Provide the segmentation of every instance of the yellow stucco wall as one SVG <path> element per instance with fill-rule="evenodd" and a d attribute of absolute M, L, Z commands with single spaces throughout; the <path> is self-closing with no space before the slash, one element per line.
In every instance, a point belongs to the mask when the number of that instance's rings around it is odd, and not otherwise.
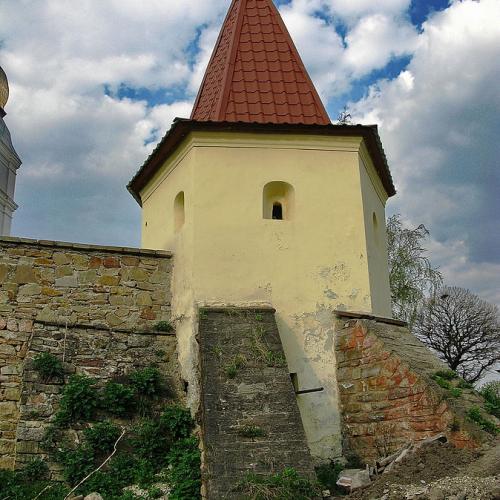
<path fill-rule="evenodd" d="M 196 342 L 197 304 L 218 304 L 250 305 L 269 304 L 276 308 L 278 324 L 290 371 L 298 374 L 299 389 L 325 388 L 322 392 L 297 396 L 312 454 L 324 458 L 341 455 L 340 423 L 335 372 L 333 311 L 338 308 L 390 315 L 385 246 L 384 193 L 376 184 L 377 178 L 369 159 L 363 157 L 361 138 L 198 132 L 189 136 L 141 194 L 143 205 L 143 247 L 165 249 L 175 251 L 173 293 L 181 362 L 184 377 L 190 382 L 190 402 L 195 407 L 198 399 Z M 263 218 L 263 190 L 267 182 L 285 181 L 294 187 L 294 212 L 291 220 L 278 221 Z M 173 203 L 180 190 L 185 192 L 186 221 L 181 230 L 175 233 Z M 368 225 L 375 210 L 380 221 L 378 237 Z"/>

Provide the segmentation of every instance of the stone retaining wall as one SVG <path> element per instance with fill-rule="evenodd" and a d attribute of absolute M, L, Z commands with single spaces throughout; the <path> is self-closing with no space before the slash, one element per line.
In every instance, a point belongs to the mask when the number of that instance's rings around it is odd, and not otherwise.
<path fill-rule="evenodd" d="M 144 364 L 155 359 L 148 350 L 140 355 L 133 344 L 139 333 L 145 333 L 141 346 L 152 350 L 159 337 L 153 334 L 159 321 L 170 321 L 170 286 L 172 266 L 171 255 L 167 252 L 10 238 L 0 238 L 0 468 L 14 467 L 16 435 L 20 413 L 20 396 L 28 397 L 22 384 L 26 358 L 41 350 L 54 350 L 62 357 L 65 351 L 61 346 L 61 335 L 79 342 L 72 368 L 101 376 L 108 370 L 118 371 L 130 364 Z M 172 337 L 165 351 L 173 352 L 175 341 Z M 105 347 L 101 351 L 91 342 L 104 343 Z M 137 358 L 126 362 L 121 357 L 129 359 L 136 352 Z M 111 339 L 129 339 L 123 343 Z"/>
<path fill-rule="evenodd" d="M 244 498 L 234 489 L 248 472 L 265 475 L 291 467 L 307 477 L 314 477 L 312 459 L 308 447 L 294 391 L 272 309 L 241 309 L 228 307 L 220 309 L 200 309 L 199 337 L 201 366 L 202 408 L 201 426 L 204 454 L 202 474 L 207 499 L 235 499 Z"/>
<path fill-rule="evenodd" d="M 461 447 L 475 447 L 488 436 L 466 420 L 466 411 L 473 405 L 481 405 L 483 401 L 471 390 L 464 390 L 459 398 L 454 398 L 430 377 L 437 371 L 449 369 L 402 325 L 396 322 L 386 323 L 372 319 L 355 319 L 345 316 L 339 316 L 337 323 L 336 353 L 338 365 L 337 379 L 339 386 L 343 424 L 344 454 L 354 454 L 368 461 L 391 453 L 410 441 L 418 441 L 441 432 L 446 434 L 449 440 Z"/>
<path fill-rule="evenodd" d="M 39 375 L 33 368 L 33 360 L 39 353 L 48 352 L 64 360 L 65 380 L 73 373 L 83 373 L 94 378 L 100 385 L 111 379 L 118 379 L 134 370 L 154 364 L 158 367 L 165 380 L 165 384 L 172 399 L 182 400 L 183 389 L 179 376 L 177 361 L 175 333 L 151 333 L 119 332 L 102 329 L 58 326 L 35 322 L 33 329 L 31 343 L 23 365 L 19 417 L 13 450 L 17 469 L 37 456 L 48 458 L 41 444 L 51 418 L 57 410 L 64 382 L 63 380 L 41 380 Z M 51 470 L 57 474 L 58 468 L 56 464 L 50 463 Z"/>

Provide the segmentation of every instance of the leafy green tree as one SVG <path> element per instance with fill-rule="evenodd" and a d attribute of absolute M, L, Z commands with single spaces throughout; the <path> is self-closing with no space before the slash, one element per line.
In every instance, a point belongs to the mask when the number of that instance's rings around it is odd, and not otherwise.
<path fill-rule="evenodd" d="M 489 368 L 500 362 L 500 324 L 497 307 L 483 300 L 468 290 L 457 287 L 445 287 L 421 305 L 413 329 L 414 334 L 430 348 L 455 371 L 467 381 L 473 383 L 481 379 Z"/>
<path fill-rule="evenodd" d="M 404 227 L 399 214 L 390 217 L 387 221 L 389 273 L 393 317 L 408 322 L 411 329 L 415 320 L 418 309 L 427 296 L 432 296 L 437 289 L 442 285 L 442 277 L 440 272 L 433 268 L 426 254 L 427 252 L 423 245 L 429 233 L 425 226 L 421 224 L 415 228 Z"/>

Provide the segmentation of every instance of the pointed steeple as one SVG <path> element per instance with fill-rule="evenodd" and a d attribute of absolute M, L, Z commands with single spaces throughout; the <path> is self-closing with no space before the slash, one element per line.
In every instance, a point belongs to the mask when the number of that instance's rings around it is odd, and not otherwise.
<path fill-rule="evenodd" d="M 271 0 L 233 0 L 219 36 L 201 86 L 190 118 L 199 121 L 212 121 L 305 124 L 327 125 L 330 120 L 278 11 Z"/>

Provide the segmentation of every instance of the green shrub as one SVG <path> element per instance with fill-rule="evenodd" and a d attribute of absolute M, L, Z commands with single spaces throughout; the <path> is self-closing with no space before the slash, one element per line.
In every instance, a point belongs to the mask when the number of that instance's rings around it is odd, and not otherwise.
<path fill-rule="evenodd" d="M 249 438 L 262 437 L 266 436 L 266 433 L 261 427 L 253 425 L 245 425 L 238 430 L 238 434 L 241 436 Z"/>
<path fill-rule="evenodd" d="M 130 440 L 134 450 L 138 457 L 151 461 L 156 464 L 161 465 L 165 464 L 166 454 L 171 440 L 163 425 L 159 421 L 151 419 L 145 419 L 133 428 L 133 434 Z"/>
<path fill-rule="evenodd" d="M 479 392 L 485 401 L 485 407 L 488 412 L 498 418 L 500 418 L 500 381 L 493 381 L 482 386 Z"/>
<path fill-rule="evenodd" d="M 336 492 L 340 492 L 340 490 L 336 483 L 338 479 L 340 473 L 345 467 L 340 463 L 332 461 L 328 463 L 322 464 L 316 467 L 315 470 L 318 480 L 323 489 L 328 489 L 332 494 Z"/>
<path fill-rule="evenodd" d="M 451 370 L 439 370 L 441 371 L 436 371 L 434 374 L 435 377 L 438 377 L 447 380 L 452 380 L 458 378 L 458 377 L 455 371 Z"/>
<path fill-rule="evenodd" d="M 43 382 L 47 382 L 52 379 L 56 378 L 61 379 L 64 377 L 64 369 L 62 363 L 54 354 L 46 353 L 41 353 L 36 356 L 33 361 L 33 366 L 40 376 Z"/>
<path fill-rule="evenodd" d="M 462 391 L 460 388 L 456 388 L 454 387 L 450 389 L 449 392 L 452 397 L 457 398 L 461 396 L 462 395 Z"/>
<path fill-rule="evenodd" d="M 134 388 L 117 382 L 109 381 L 105 386 L 102 395 L 102 399 L 101 399 L 103 408 L 108 412 L 114 415 L 123 416 L 133 413 L 136 407 L 136 394 Z"/>
<path fill-rule="evenodd" d="M 281 353 L 277 353 L 270 350 L 266 353 L 265 359 L 266 365 L 269 367 L 285 367 L 287 366 L 287 362 L 285 356 Z"/>
<path fill-rule="evenodd" d="M 56 423 L 60 425 L 64 425 L 81 420 L 88 421 L 92 419 L 99 402 L 99 397 L 96 388 L 96 381 L 85 375 L 72 375 L 64 388 L 61 400 L 59 410 L 56 415 Z"/>
<path fill-rule="evenodd" d="M 230 379 L 234 379 L 236 376 L 238 372 L 238 368 L 232 363 L 228 365 L 227 365 L 225 369 L 225 373 L 228 378 Z"/>
<path fill-rule="evenodd" d="M 171 489 L 169 500 L 184 500 L 189 499 L 195 500 L 201 498 L 200 492 L 201 486 L 201 465 L 200 452 L 197 438 L 191 437 L 176 442 L 170 450 L 167 456 L 167 460 L 169 467 L 168 478 Z"/>
<path fill-rule="evenodd" d="M 46 462 L 40 458 L 35 458 L 23 467 L 19 473 L 20 477 L 25 481 L 31 482 L 43 480 L 48 478 L 49 474 L 49 469 Z"/>
<path fill-rule="evenodd" d="M 320 494 L 319 487 L 308 479 L 301 477 L 293 468 L 286 468 L 283 472 L 268 476 L 260 476 L 253 474 L 248 474 L 245 480 L 239 483 L 237 489 L 245 494 L 250 500 L 266 500 L 270 499 L 291 500 L 307 500 L 317 498 Z"/>
<path fill-rule="evenodd" d="M 163 466 L 164 462 L 163 460 L 160 464 L 153 464 L 152 462 L 145 459 L 137 459 L 134 472 L 134 483 L 138 484 L 141 488 L 145 488 L 152 484 L 156 480 L 155 473 Z"/>
<path fill-rule="evenodd" d="M 96 454 L 109 454 L 113 449 L 115 444 L 121 433 L 121 431 L 119 427 L 111 422 L 107 421 L 97 423 L 92 427 L 84 429 L 84 435 L 86 443 L 89 445 Z"/>
<path fill-rule="evenodd" d="M 148 367 L 132 372 L 129 376 L 131 384 L 135 391 L 139 396 L 152 397 L 156 396 L 160 393 L 162 388 L 160 371 L 155 367 Z"/>
<path fill-rule="evenodd" d="M 487 419 L 483 416 L 479 407 L 475 406 L 470 408 L 467 414 L 468 418 L 473 422 L 480 426 L 485 431 L 495 435 L 499 432 L 499 428 L 491 421 Z"/>
<path fill-rule="evenodd" d="M 464 380 L 465 379 L 459 379 L 459 381 L 457 385 L 458 388 L 465 389 L 473 389 L 473 384 Z"/>
<path fill-rule="evenodd" d="M 93 492 L 99 492 L 105 499 L 121 497 L 123 487 L 127 486 L 127 484 L 122 482 L 111 473 L 108 471 L 104 472 L 101 470 L 95 473 L 82 485 L 76 490 L 80 494 L 87 495 Z"/>
<path fill-rule="evenodd" d="M 237 355 L 232 359 L 231 363 L 226 366 L 225 371 L 227 377 L 231 379 L 235 378 L 239 370 L 245 367 L 247 362 L 245 357 L 242 355 Z"/>
<path fill-rule="evenodd" d="M 94 462 L 95 457 L 92 448 L 88 445 L 85 444 L 75 449 L 63 449 L 58 452 L 57 457 L 58 462 L 63 466 L 63 476 L 66 482 L 73 486 L 95 469 Z"/>
<path fill-rule="evenodd" d="M 139 460 L 131 453 L 118 453 L 113 457 L 109 463 L 109 473 L 113 475 L 117 480 L 126 485 L 133 485 L 136 481 L 136 473 Z"/>
<path fill-rule="evenodd" d="M 16 472 L 8 470 L 0 469 L 0 499 L 5 500 L 22 500 L 33 499 L 39 495 L 44 489 L 43 496 L 39 497 L 44 500 L 60 500 L 65 497 L 69 489 L 62 484 L 54 482 L 27 479 L 22 472 Z"/>
<path fill-rule="evenodd" d="M 156 323 L 155 327 L 154 327 L 156 331 L 163 332 L 170 332 L 174 331 L 174 328 L 172 324 L 168 321 L 161 321 L 157 323 Z"/>
<path fill-rule="evenodd" d="M 190 410 L 179 405 L 170 405 L 165 408 L 160 418 L 160 422 L 173 439 L 180 439 L 189 437 L 194 427 L 194 422 L 191 416 Z"/>
<path fill-rule="evenodd" d="M 441 387 L 448 390 L 452 388 L 452 387 L 451 383 L 447 380 L 441 377 L 436 374 L 434 374 L 431 378 Z"/>

